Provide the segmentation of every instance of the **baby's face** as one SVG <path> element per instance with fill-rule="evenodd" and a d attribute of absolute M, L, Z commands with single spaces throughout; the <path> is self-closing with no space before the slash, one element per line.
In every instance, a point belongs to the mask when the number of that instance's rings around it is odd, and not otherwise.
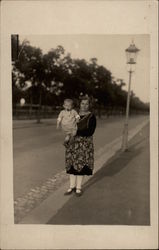
<path fill-rule="evenodd" d="M 63 106 L 65 110 L 66 110 L 70 111 L 72 108 L 72 104 L 69 102 L 65 102 Z"/>

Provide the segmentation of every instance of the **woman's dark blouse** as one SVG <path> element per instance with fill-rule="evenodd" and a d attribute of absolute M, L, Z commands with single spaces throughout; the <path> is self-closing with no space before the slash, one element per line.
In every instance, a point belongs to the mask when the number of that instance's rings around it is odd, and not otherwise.
<path fill-rule="evenodd" d="M 85 116 L 80 116 L 80 120 L 78 124 L 77 125 L 77 134 L 76 134 L 77 136 L 88 137 L 93 135 L 96 128 L 96 119 L 95 115 L 91 113 L 90 115 L 86 117 L 84 125 L 81 126 L 82 120 L 84 117 Z"/>

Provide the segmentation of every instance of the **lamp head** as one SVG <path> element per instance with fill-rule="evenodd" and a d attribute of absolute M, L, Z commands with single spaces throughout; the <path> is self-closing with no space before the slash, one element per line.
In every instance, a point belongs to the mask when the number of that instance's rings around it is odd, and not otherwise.
<path fill-rule="evenodd" d="M 138 52 L 140 51 L 135 45 L 133 41 L 132 42 L 129 47 L 125 50 L 127 58 L 127 64 L 136 64 L 136 60 Z"/>

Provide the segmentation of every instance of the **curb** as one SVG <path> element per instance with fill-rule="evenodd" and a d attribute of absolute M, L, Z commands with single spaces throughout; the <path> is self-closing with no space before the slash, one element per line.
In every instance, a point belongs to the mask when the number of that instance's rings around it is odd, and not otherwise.
<path fill-rule="evenodd" d="M 49 220 L 49 219 L 55 215 L 58 211 L 71 197 L 72 196 L 65 196 L 63 195 L 66 190 L 68 187 L 69 181 L 67 181 L 64 185 L 57 190 L 46 199 L 37 207 L 34 209 L 25 217 L 20 221 L 19 220 L 19 224 L 46 224 Z M 94 174 L 99 170 L 100 170 L 105 163 L 113 156 L 116 154 L 116 153 L 121 147 L 122 136 L 120 136 L 111 142 L 111 143 L 107 144 L 96 152 L 95 155 L 96 160 L 95 161 Z M 128 141 L 132 139 L 142 128 L 148 124 L 149 120 L 146 120 L 137 126 L 133 129 L 129 131 L 128 140 Z M 89 177 L 85 177 L 83 184 L 84 184 L 93 177 L 91 176 Z"/>

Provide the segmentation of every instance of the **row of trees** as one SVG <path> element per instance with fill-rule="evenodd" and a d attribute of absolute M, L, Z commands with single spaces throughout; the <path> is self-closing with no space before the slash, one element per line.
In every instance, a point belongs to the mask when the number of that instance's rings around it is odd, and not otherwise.
<path fill-rule="evenodd" d="M 16 59 L 13 63 L 12 78 L 13 100 L 13 105 L 18 103 L 23 96 L 28 104 L 35 104 L 53 106 L 61 106 L 64 98 L 73 98 L 74 100 L 78 100 L 80 95 L 88 94 L 98 107 L 115 106 L 126 107 L 127 92 L 121 88 L 126 84 L 122 79 L 115 80 L 112 76 L 111 72 L 101 65 L 99 65 L 96 58 L 91 58 L 88 62 L 84 59 L 73 59 L 69 53 L 66 53 L 62 46 L 57 46 L 57 48 L 51 50 L 46 54 L 42 53 L 41 49 L 31 46 L 28 41 L 23 42 L 25 43 L 19 44 Z M 147 106 L 137 97 L 131 91 L 131 108 L 146 110 Z M 17 47 L 16 40 L 12 36 L 12 56 Z"/>

